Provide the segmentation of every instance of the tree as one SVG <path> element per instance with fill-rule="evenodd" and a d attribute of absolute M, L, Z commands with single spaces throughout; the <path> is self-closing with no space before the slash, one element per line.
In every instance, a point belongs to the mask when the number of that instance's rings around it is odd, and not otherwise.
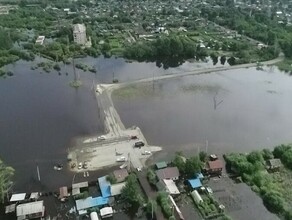
<path fill-rule="evenodd" d="M 146 212 L 148 215 L 152 215 L 156 210 L 157 209 L 157 205 L 156 201 L 149 199 L 146 206 Z"/>
<path fill-rule="evenodd" d="M 250 163 L 254 164 L 259 163 L 263 163 L 264 161 L 263 157 L 261 152 L 257 151 L 253 151 L 247 155 L 247 159 Z"/>
<path fill-rule="evenodd" d="M 287 151 L 292 148 L 291 147 L 290 145 L 279 145 L 281 146 L 276 146 L 273 151 L 273 154 L 275 158 L 280 158 L 280 160 L 285 153 Z"/>
<path fill-rule="evenodd" d="M 121 198 L 132 208 L 135 210 L 137 210 L 143 202 L 143 198 L 140 192 L 139 187 L 136 176 L 135 174 L 130 174 L 127 178 L 125 186 L 122 190 L 121 194 Z"/>
<path fill-rule="evenodd" d="M 273 157 L 274 157 L 272 152 L 270 151 L 272 150 L 267 149 L 263 149 L 262 152 L 263 158 L 266 160 L 273 159 Z"/>
<path fill-rule="evenodd" d="M 154 185 L 158 182 L 157 181 L 156 175 L 152 169 L 148 169 L 147 174 L 147 178 L 150 184 Z"/>
<path fill-rule="evenodd" d="M 9 190 L 12 185 L 12 180 L 11 180 L 14 174 L 14 170 L 13 168 L 6 165 L 0 159 L 0 194 L 1 198 L 0 199 L 0 203 L 4 201 L 4 198 L 6 194 Z"/>
<path fill-rule="evenodd" d="M 206 162 L 208 156 L 206 152 L 204 151 L 200 151 L 199 155 L 200 161 L 205 162 Z"/>
<path fill-rule="evenodd" d="M 200 172 L 201 168 L 201 162 L 198 156 L 193 156 L 195 157 L 192 157 L 186 160 L 185 169 L 185 174 L 186 174 L 188 178 L 193 178 L 196 173 Z"/>
<path fill-rule="evenodd" d="M 280 195 L 277 192 L 273 191 L 268 191 L 263 197 L 263 201 L 266 207 L 272 212 L 277 213 L 281 213 L 284 209 L 284 202 Z"/>
<path fill-rule="evenodd" d="M 185 171 L 185 163 L 182 155 L 177 152 L 176 151 L 175 157 L 173 161 L 174 166 L 176 166 L 180 172 L 180 173 L 184 173 Z"/>

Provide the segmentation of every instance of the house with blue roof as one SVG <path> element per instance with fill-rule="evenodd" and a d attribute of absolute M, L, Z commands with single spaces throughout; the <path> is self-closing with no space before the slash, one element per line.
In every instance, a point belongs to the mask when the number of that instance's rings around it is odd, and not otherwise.
<path fill-rule="evenodd" d="M 187 180 L 188 182 L 188 183 L 192 189 L 196 189 L 202 187 L 202 184 L 200 179 L 198 178 L 194 178 L 196 179 L 191 179 Z"/>
<path fill-rule="evenodd" d="M 111 187 L 110 187 L 111 185 L 109 181 L 107 180 L 107 176 L 104 176 L 99 178 L 98 177 L 98 181 L 101 192 L 103 198 L 107 198 L 111 196 Z"/>
<path fill-rule="evenodd" d="M 76 200 L 76 208 L 78 212 L 84 210 L 94 207 L 101 207 L 108 204 L 109 203 L 109 199 L 108 198 L 98 197 L 89 197 L 85 199 L 82 199 Z"/>

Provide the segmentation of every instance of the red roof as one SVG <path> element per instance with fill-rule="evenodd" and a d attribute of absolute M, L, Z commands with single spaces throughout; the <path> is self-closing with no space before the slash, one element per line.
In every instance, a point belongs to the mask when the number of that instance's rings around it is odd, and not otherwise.
<path fill-rule="evenodd" d="M 159 179 L 169 179 L 178 178 L 179 176 L 179 171 L 177 167 L 166 167 L 168 168 L 161 169 L 156 171 L 156 174 Z"/>
<path fill-rule="evenodd" d="M 223 169 L 223 165 L 224 166 L 222 161 L 218 159 L 214 161 L 208 161 L 209 170 L 210 169 L 212 170 L 217 169 Z"/>

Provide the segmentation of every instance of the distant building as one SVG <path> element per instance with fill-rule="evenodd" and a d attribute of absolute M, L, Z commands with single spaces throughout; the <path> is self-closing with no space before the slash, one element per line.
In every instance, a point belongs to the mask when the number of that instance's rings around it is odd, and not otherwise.
<path fill-rule="evenodd" d="M 223 169 L 223 165 L 224 166 L 222 161 L 218 159 L 214 161 L 208 161 L 207 163 L 206 170 L 209 174 L 214 175 L 221 175 Z"/>
<path fill-rule="evenodd" d="M 35 43 L 41 45 L 43 45 L 45 38 L 45 36 L 38 36 L 38 37 Z"/>
<path fill-rule="evenodd" d="M 87 41 L 86 34 L 86 28 L 84 24 L 75 24 L 73 27 L 73 34 L 74 42 L 80 45 L 85 45 Z"/>
<path fill-rule="evenodd" d="M 271 159 L 267 161 L 267 168 L 272 171 L 277 171 L 283 166 L 281 160 L 279 159 Z"/>
<path fill-rule="evenodd" d="M 157 170 L 156 172 L 157 178 L 161 180 L 165 179 L 178 180 L 179 176 L 179 171 L 177 167 L 168 167 L 166 168 Z"/>

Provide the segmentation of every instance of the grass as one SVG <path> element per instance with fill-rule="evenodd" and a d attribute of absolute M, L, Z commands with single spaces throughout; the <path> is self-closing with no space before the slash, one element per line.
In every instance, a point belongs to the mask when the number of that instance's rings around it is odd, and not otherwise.
<path fill-rule="evenodd" d="M 155 96 L 159 93 L 155 90 L 153 92 L 153 88 L 151 83 L 150 85 L 148 82 L 148 84 L 144 84 L 132 85 L 118 89 L 113 92 L 113 96 L 114 96 L 120 99 L 130 99 L 138 97 L 146 97 Z"/>
<path fill-rule="evenodd" d="M 284 60 L 277 63 L 276 62 L 276 67 L 277 65 L 278 69 L 287 73 L 289 72 L 291 75 L 292 71 L 292 60 L 288 59 L 284 59 Z"/>

